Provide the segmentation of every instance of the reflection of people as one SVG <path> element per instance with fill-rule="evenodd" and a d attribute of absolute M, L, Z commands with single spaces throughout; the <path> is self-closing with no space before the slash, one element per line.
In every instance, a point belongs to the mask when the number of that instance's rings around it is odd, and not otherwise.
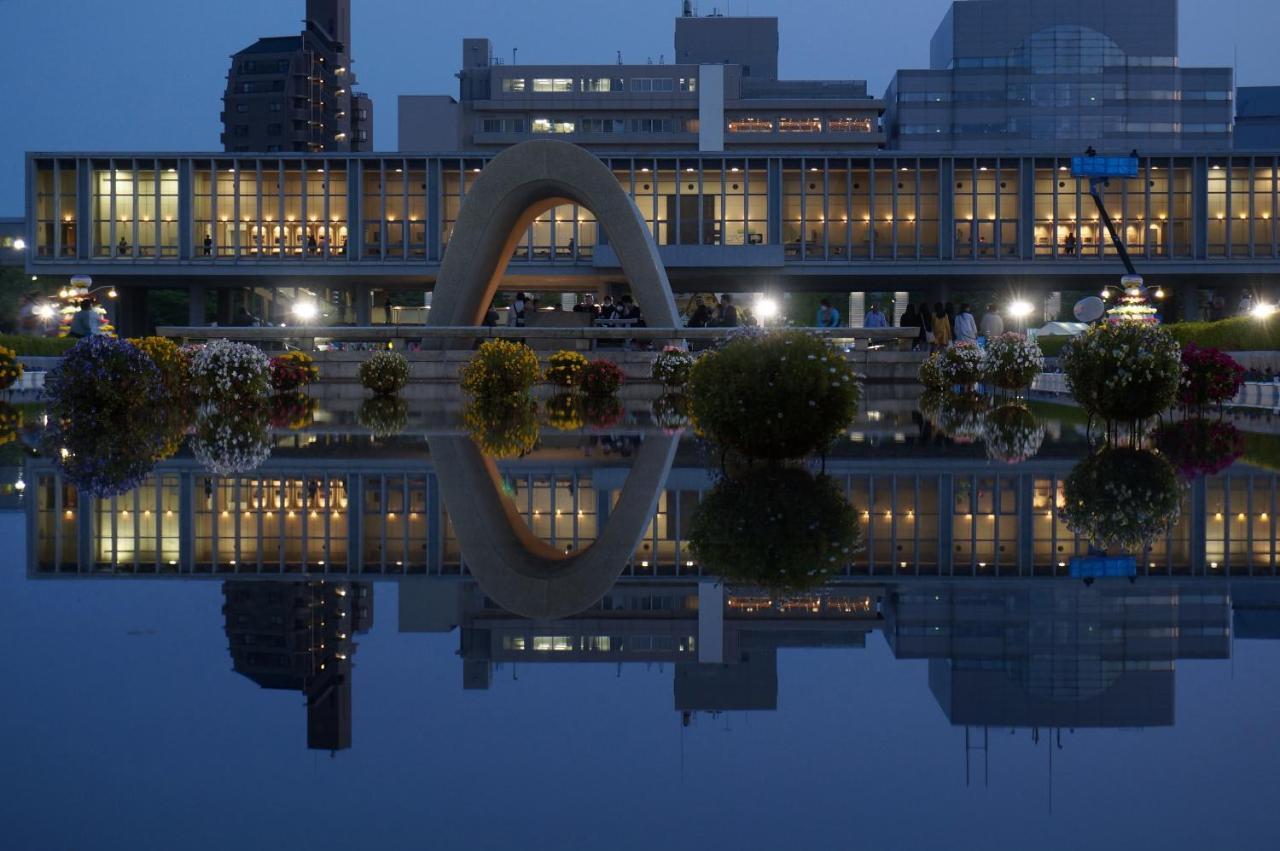
<path fill-rule="evenodd" d="M 101 333 L 101 323 L 92 300 L 87 299 L 80 301 L 80 310 L 74 315 L 68 332 L 70 337 L 79 339 L 96 335 Z"/>

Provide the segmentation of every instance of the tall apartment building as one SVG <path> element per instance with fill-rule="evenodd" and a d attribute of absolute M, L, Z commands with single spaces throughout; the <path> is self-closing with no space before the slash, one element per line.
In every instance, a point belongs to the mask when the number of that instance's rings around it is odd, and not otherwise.
<path fill-rule="evenodd" d="M 357 79 L 351 69 L 350 32 L 350 0 L 307 0 L 305 29 L 297 36 L 263 38 L 233 55 L 223 102 L 223 132 L 221 138 L 226 152 L 356 152 L 373 150 L 372 102 L 367 95 L 352 91 Z"/>
<path fill-rule="evenodd" d="M 1100 0 L 961 0 L 952 4 L 931 40 L 929 70 L 899 70 L 886 91 L 885 127 L 890 146 L 914 151 L 1047 152 L 1073 151 L 1090 145 L 1107 152 L 1149 151 L 1160 152 L 1228 150 L 1231 146 L 1233 74 L 1230 68 L 1181 68 L 1178 61 L 1178 0 L 1134 0 L 1121 4 Z"/>
<path fill-rule="evenodd" d="M 599 151 L 677 150 L 742 151 L 803 147 L 807 150 L 877 149 L 885 141 L 878 123 L 884 104 L 868 95 L 865 81 L 779 80 L 777 17 L 695 17 L 686 3 L 686 14 L 675 21 L 675 63 L 667 64 L 665 56 L 639 64 L 561 65 L 505 65 L 487 38 L 464 39 L 458 100 L 442 96 L 401 96 L 399 148 L 408 151 L 494 151 L 526 139 L 553 136 Z"/>

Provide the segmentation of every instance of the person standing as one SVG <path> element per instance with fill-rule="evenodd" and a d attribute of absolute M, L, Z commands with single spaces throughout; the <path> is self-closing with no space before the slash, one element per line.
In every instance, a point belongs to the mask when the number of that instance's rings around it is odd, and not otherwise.
<path fill-rule="evenodd" d="M 1003 334 L 1005 329 L 1003 320 L 993 304 L 989 304 L 981 321 L 980 328 L 982 336 L 990 340 Z"/>
<path fill-rule="evenodd" d="M 510 307 L 508 321 L 508 325 L 516 327 L 524 327 L 527 306 L 526 295 L 522 292 L 518 292 Z"/>
<path fill-rule="evenodd" d="M 817 312 L 817 326 L 820 328 L 835 328 L 840 327 L 840 312 L 832 306 L 829 300 L 824 298 L 820 302 L 820 306 Z"/>
<path fill-rule="evenodd" d="M 713 324 L 717 327 L 738 327 L 739 321 L 737 309 L 732 302 L 732 297 L 730 293 L 722 293 L 720 304 Z"/>
<path fill-rule="evenodd" d="M 909 303 L 906 308 L 900 319 L 899 325 L 903 328 L 913 328 L 918 329 L 921 327 L 920 318 L 915 305 Z M 919 342 L 919 334 L 912 339 L 912 350 L 918 350 Z"/>
<path fill-rule="evenodd" d="M 872 304 L 864 317 L 864 328 L 883 328 L 888 326 L 884 315 L 880 310 L 877 304 Z"/>
<path fill-rule="evenodd" d="M 944 303 L 944 311 L 949 327 L 949 340 L 954 340 L 956 336 L 955 333 L 955 309 L 951 302 Z"/>
<path fill-rule="evenodd" d="M 956 342 L 977 343 L 977 325 L 967 303 L 961 303 L 959 312 L 955 318 L 954 332 Z"/>
<path fill-rule="evenodd" d="M 933 347 L 936 352 L 948 348 L 952 340 L 951 324 L 943 304 L 939 302 L 934 304 L 933 331 Z"/>
<path fill-rule="evenodd" d="M 934 317 L 932 312 L 928 303 L 924 302 L 920 306 L 918 314 L 920 329 L 920 333 L 916 341 L 919 346 L 927 350 L 932 347 L 934 341 L 933 322 Z"/>
<path fill-rule="evenodd" d="M 701 296 L 696 296 L 696 302 L 688 319 L 687 326 L 691 328 L 705 328 L 712 322 L 712 311 Z"/>
<path fill-rule="evenodd" d="M 93 300 L 88 299 L 80 301 L 80 310 L 73 316 L 68 335 L 73 338 L 80 339 L 97 335 L 101 333 L 101 323 L 100 318 L 95 309 Z"/>

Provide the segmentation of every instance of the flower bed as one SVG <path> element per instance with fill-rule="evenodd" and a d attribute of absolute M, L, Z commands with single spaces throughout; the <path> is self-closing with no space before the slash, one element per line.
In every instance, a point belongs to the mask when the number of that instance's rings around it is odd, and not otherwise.
<path fill-rule="evenodd" d="M 581 385 L 582 389 L 588 396 L 601 397 L 616 394 L 622 386 L 625 380 L 625 375 L 622 369 L 612 361 L 605 359 L 596 359 L 587 364 L 582 374 Z"/>
<path fill-rule="evenodd" d="M 540 369 L 537 356 L 531 348 L 524 344 L 500 339 L 484 341 L 473 357 L 463 368 L 461 374 L 461 388 L 478 400 L 496 400 L 509 396 L 527 393 L 540 379 Z"/>
<path fill-rule="evenodd" d="M 291 351 L 271 359 L 270 363 L 272 388 L 278 393 L 295 391 L 316 381 L 319 377 L 319 370 L 310 354 L 299 351 Z"/>
<path fill-rule="evenodd" d="M 583 373 L 588 365 L 588 359 L 583 355 L 575 351 L 564 350 L 551 354 L 545 376 L 547 381 L 556 386 L 563 388 L 577 388 L 581 382 Z"/>
<path fill-rule="evenodd" d="M 835 480 L 790 467 L 756 467 L 748 470 L 739 477 L 724 479 L 709 491 L 693 513 L 689 534 L 690 547 L 695 557 L 711 572 L 727 579 L 779 590 L 795 590 L 821 585 L 848 564 L 860 543 L 860 531 L 854 509 Z"/>
<path fill-rule="evenodd" d="M 855 375 L 842 353 L 819 337 L 797 331 L 778 331 L 764 334 L 738 337 L 717 350 L 702 355 L 693 366 L 688 387 L 692 418 L 698 430 L 724 447 L 749 457 L 776 460 L 801 457 L 823 450 L 843 432 L 856 413 L 861 391 Z"/>
<path fill-rule="evenodd" d="M 378 395 L 392 395 L 398 393 L 408 383 L 409 371 L 408 361 L 403 354 L 387 351 L 378 351 L 360 365 L 359 375 L 362 386 Z"/>
<path fill-rule="evenodd" d="M 1201 347 L 1195 343 L 1188 343 L 1181 352 L 1182 373 L 1178 393 L 1183 408 L 1201 411 L 1210 406 L 1220 406 L 1233 400 L 1244 383 L 1245 369 L 1231 357 L 1218 349 Z"/>
<path fill-rule="evenodd" d="M 1130 322 L 1095 325 L 1064 347 L 1060 360 L 1072 393 L 1085 410 L 1113 422 L 1141 422 L 1170 408 L 1176 399 L 1182 372 L 1180 347 L 1171 335 L 1161 327 Z"/>
<path fill-rule="evenodd" d="M 989 340 L 986 349 L 986 381 L 1004 390 L 1016 391 L 1026 389 L 1043 369 L 1043 355 L 1036 342 L 1016 333 L 1009 332 Z"/>
<path fill-rule="evenodd" d="M 191 373 L 194 390 L 202 402 L 216 402 L 235 399 L 256 400 L 267 395 L 270 388 L 270 359 L 254 345 L 223 340 L 215 340 L 196 351 L 191 363 Z"/>
<path fill-rule="evenodd" d="M 694 356 L 688 352 L 678 348 L 669 346 L 663 349 L 653 363 L 652 374 L 653 379 L 668 389 L 676 389 L 684 387 L 687 383 L 695 361 Z"/>
<path fill-rule="evenodd" d="M 1064 485 L 1065 503 L 1061 512 L 1069 529 L 1103 549 L 1115 548 L 1128 552 L 1139 552 L 1173 527 L 1179 517 L 1183 492 L 1173 467 L 1164 458 L 1152 452 L 1125 447 L 1104 449 L 1079 463 L 1066 477 Z"/>

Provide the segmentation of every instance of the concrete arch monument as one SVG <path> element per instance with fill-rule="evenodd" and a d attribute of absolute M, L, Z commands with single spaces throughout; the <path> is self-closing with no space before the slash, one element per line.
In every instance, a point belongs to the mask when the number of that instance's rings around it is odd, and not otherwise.
<path fill-rule="evenodd" d="M 517 242 L 540 214 L 562 204 L 577 204 L 592 211 L 615 252 L 635 298 L 650 326 L 679 328 L 679 315 L 664 267 L 647 225 L 635 204 L 608 167 L 594 155 L 576 145 L 556 140 L 533 140 L 510 147 L 491 160 L 468 190 L 444 255 L 427 324 L 436 327 L 479 326 L 499 286 Z"/>
<path fill-rule="evenodd" d="M 499 473 L 492 459 L 485 457 L 469 437 L 444 435 L 427 437 L 442 497 L 467 567 L 483 591 L 508 612 L 534 619 L 557 619 L 577 614 L 600 600 L 614 584 L 643 537 L 673 463 L 679 437 L 649 434 L 639 448 L 633 467 L 612 510 L 593 544 L 575 554 L 561 551 L 537 538 L 519 515 L 513 502 L 502 495 Z"/>

